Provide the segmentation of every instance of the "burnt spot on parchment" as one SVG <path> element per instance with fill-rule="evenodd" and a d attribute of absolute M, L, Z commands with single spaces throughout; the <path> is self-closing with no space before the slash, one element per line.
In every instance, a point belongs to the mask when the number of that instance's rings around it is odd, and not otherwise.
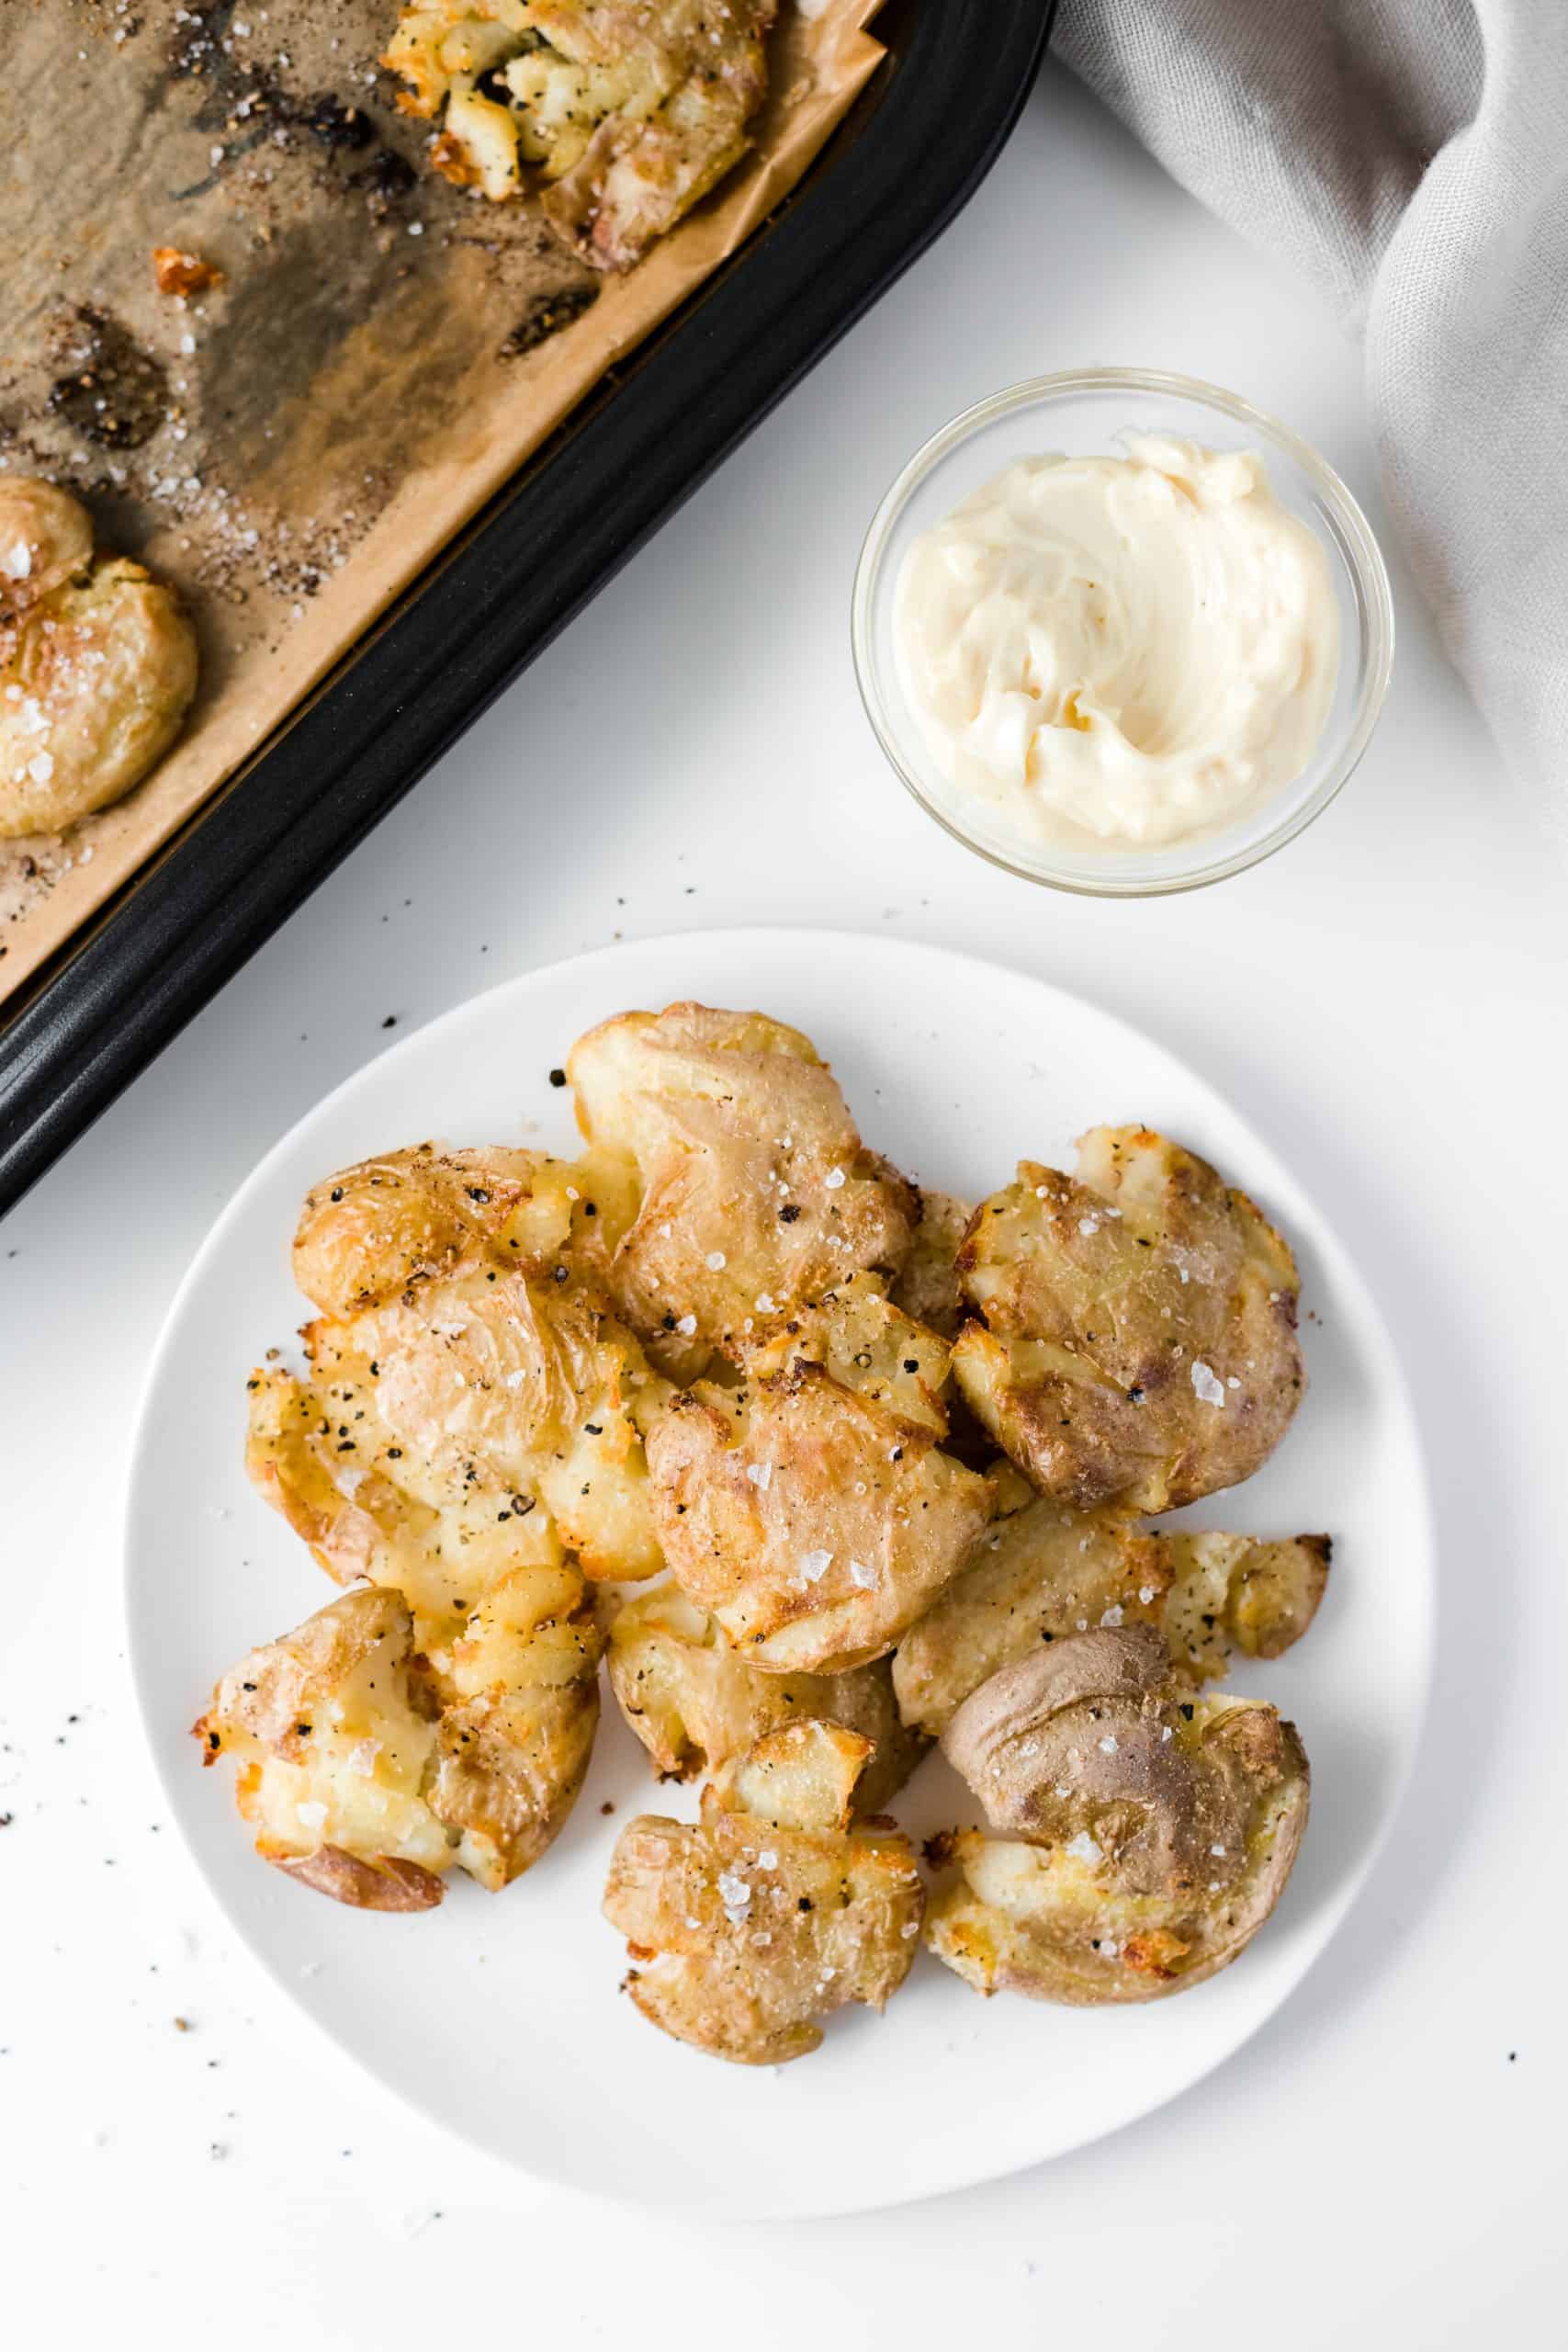
<path fill-rule="evenodd" d="M 48 406 L 78 434 L 109 450 L 139 448 L 161 428 L 169 412 L 169 386 L 164 368 L 111 313 L 83 304 L 72 312 L 60 335 L 62 371 L 49 390 Z"/>
<path fill-rule="evenodd" d="M 600 286 L 597 282 L 535 296 L 499 346 L 499 356 L 506 360 L 530 352 L 581 317 L 599 297 Z"/>
<path fill-rule="evenodd" d="M 234 39 L 239 0 L 212 0 L 212 5 L 186 11 L 170 41 L 167 66 L 172 79 L 197 82 L 203 92 L 192 119 L 196 128 L 221 138 L 223 153 L 210 177 L 261 146 L 314 149 L 326 162 L 375 151 L 358 168 L 344 174 L 339 185 L 366 192 L 374 212 L 410 195 L 418 182 L 414 166 L 384 140 L 367 110 L 330 89 L 295 90 L 253 49 Z M 248 17 L 243 21 L 245 35 L 254 31 Z"/>

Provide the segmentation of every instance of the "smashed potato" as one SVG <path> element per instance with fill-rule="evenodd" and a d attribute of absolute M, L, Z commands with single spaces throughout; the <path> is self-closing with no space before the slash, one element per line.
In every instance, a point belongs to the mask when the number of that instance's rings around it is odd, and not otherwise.
<path fill-rule="evenodd" d="M 55 831 L 119 797 L 141 779 L 177 735 L 197 686 L 197 659 L 194 629 L 175 594 L 131 560 L 95 557 L 91 520 L 74 498 L 39 479 L 0 476 L 0 837 Z"/>
<path fill-rule="evenodd" d="M 992 1675 L 1039 1648 L 1095 1628 L 1147 1623 L 1164 1633 L 1174 1669 L 1196 1683 L 1225 1674 L 1234 1650 L 1266 1658 L 1277 1657 L 1307 1630 L 1325 1589 L 1331 1547 L 1328 1537 L 1312 1534 L 1273 1543 L 1224 1532 L 1143 1532 L 1116 1506 L 1081 1513 L 1034 1497 L 998 1519 L 980 1542 L 973 1561 L 903 1637 L 893 1658 L 893 1683 L 904 1722 L 933 1736 L 940 1734 L 959 1704 Z"/>
<path fill-rule="evenodd" d="M 667 1389 L 595 1288 L 630 1202 L 615 1196 L 616 1171 L 502 1148 L 439 1155 L 428 1145 L 344 1170 L 308 1195 L 295 1243 L 295 1276 L 326 1315 L 304 1333 L 314 1376 L 307 1384 L 259 1374 L 253 1383 L 252 1476 L 334 1574 L 370 1575 L 417 1595 L 421 1610 L 438 1606 L 437 1586 L 469 1597 L 482 1564 L 557 1559 L 564 1544 L 594 1577 L 638 1578 L 663 1566 L 652 1528 L 642 1434 Z"/>
<path fill-rule="evenodd" d="M 257 1825 L 256 1851 L 302 1883 L 358 1908 L 403 1911 L 429 1908 L 443 1898 L 440 1875 L 453 1861 L 453 1839 L 424 1802 L 423 1788 L 435 1737 L 432 1712 L 411 1670 L 412 1617 L 398 1595 L 370 1589 L 351 1593 L 314 1614 L 294 1632 L 253 1652 L 220 1679 L 208 1711 L 194 1727 L 208 1764 L 231 1752 L 240 1766 L 236 1800 L 243 1817 Z"/>
<path fill-rule="evenodd" d="M 649 1432 L 648 1450 L 656 1530 L 674 1577 L 750 1663 L 773 1672 L 840 1672 L 885 1655 L 965 1564 L 991 1513 L 990 1483 L 955 1460 L 937 1442 L 946 1427 L 938 1396 L 945 1372 L 946 1346 L 866 1289 L 796 1318 L 796 1328 L 747 1359 L 744 1385 L 729 1389 L 706 1381 L 669 1399 Z"/>
<path fill-rule="evenodd" d="M 324 1315 L 341 1319 L 400 1295 L 411 1286 L 456 1272 L 462 1261 L 548 1276 L 563 1260 L 591 1279 L 602 1270 L 634 1207 L 623 1170 L 592 1162 L 569 1163 L 541 1152 L 500 1146 L 447 1151 L 427 1143 L 366 1161 L 334 1174 L 306 1195 L 293 1246 L 293 1272 L 300 1289 Z"/>
<path fill-rule="evenodd" d="M 223 1677 L 196 1729 L 209 1763 L 231 1751 L 240 1764 L 237 1800 L 243 1817 L 258 1824 L 257 1852 L 304 1883 L 355 1907 L 386 1910 L 426 1909 L 442 1899 L 441 1873 L 456 1863 L 493 1891 L 521 1873 L 547 1849 L 570 1812 L 585 1771 L 597 1719 L 599 1638 L 578 1577 L 524 1571 L 490 1598 L 456 1646 L 450 1678 L 436 1678 L 413 1650 L 413 1615 L 398 1593 L 360 1588 L 317 1612 L 293 1633 L 254 1652 Z"/>
<path fill-rule="evenodd" d="M 637 1594 L 617 1611 L 609 1626 L 607 1659 L 610 1683 L 627 1722 L 661 1776 L 687 1780 L 720 1768 L 773 1729 L 800 1717 L 819 1717 L 870 1739 L 874 1748 L 855 1790 L 860 1809 L 874 1814 L 889 1802 L 925 1751 L 926 1742 L 901 1724 L 886 1660 L 835 1675 L 769 1673 L 750 1665 L 731 1647 L 716 1620 L 671 1586 Z"/>
<path fill-rule="evenodd" d="M 914 1191 L 863 1147 L 836 1081 L 807 1036 L 761 1014 L 723 1012 L 691 1003 L 622 1015 L 591 1031 L 574 1046 L 566 1064 L 584 1136 L 604 1153 L 617 1152 L 635 1164 L 643 1191 L 636 1219 L 618 1245 L 609 1276 L 611 1297 L 662 1368 L 682 1378 L 702 1370 L 716 1348 L 736 1356 L 776 1328 L 797 1307 L 864 1268 L 897 1272 L 908 1254 L 918 1208 Z"/>
<path fill-rule="evenodd" d="M 966 1832 L 938 1842 L 939 1859 L 958 1862 L 962 1878 L 933 1903 L 926 1938 L 936 1955 L 981 1992 L 1012 1989 L 1037 1998 L 1085 2006 L 1149 2000 L 1184 1989 L 1224 1968 L 1242 1951 L 1272 1911 L 1294 1862 L 1308 1812 L 1309 1769 L 1296 1731 L 1271 1708 L 1243 1701 L 1183 1698 L 1161 1636 L 1147 1626 L 1083 1634 L 999 1672 L 961 1706 L 943 1736 L 943 1750 L 979 1798 L 999 1839 Z"/>
<path fill-rule="evenodd" d="M 912 1851 L 900 1833 L 873 1822 L 847 1828 L 855 1781 L 870 1756 L 872 1743 L 838 1726 L 803 1719 L 769 1734 L 704 1792 L 701 1821 L 692 1826 L 649 1815 L 628 1823 L 615 1845 L 604 1902 L 605 1917 L 626 1939 L 633 1963 L 625 1986 L 641 2012 L 674 2038 L 736 2064 L 777 2064 L 807 2054 L 821 2043 L 820 2018 L 852 2001 L 881 2008 L 907 1976 L 920 1927 L 925 1896 Z"/>
<path fill-rule="evenodd" d="M 1275 1659 L 1299 1640 L 1312 1623 L 1326 1586 L 1333 1544 L 1326 1534 L 1308 1534 L 1271 1542 L 1222 1532 L 1161 1533 L 1152 1538 L 1169 1580 L 1159 1621 L 1178 1669 L 1199 1682 L 1225 1674 L 1234 1650 L 1250 1657 Z"/>
<path fill-rule="evenodd" d="M 987 1430 L 1045 1495 L 1086 1510 L 1116 1498 L 1130 1510 L 1161 1511 L 1240 1482 L 1263 1464 L 1289 1427 L 1305 1384 L 1295 1329 L 1298 1275 L 1289 1247 L 1245 1194 L 1227 1186 L 1210 1165 L 1147 1129 L 1100 1127 L 1082 1137 L 1076 1179 L 1026 1160 L 1013 1183 L 984 1204 L 958 1256 L 965 1293 L 985 1321 L 966 1325 L 955 1345 L 953 1370 L 960 1389 Z"/>
<path fill-rule="evenodd" d="M 409 84 L 408 110 L 443 123 L 432 160 L 447 177 L 500 202 L 538 185 L 546 216 L 588 262 L 604 270 L 624 270 L 728 173 L 749 146 L 747 127 L 768 92 L 765 40 L 777 14 L 777 0 L 415 0 L 404 8 L 384 62 Z"/>

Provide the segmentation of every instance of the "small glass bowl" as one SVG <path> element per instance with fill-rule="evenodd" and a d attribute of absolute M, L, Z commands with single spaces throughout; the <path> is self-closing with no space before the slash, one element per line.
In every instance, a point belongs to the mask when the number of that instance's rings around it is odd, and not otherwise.
<path fill-rule="evenodd" d="M 861 696 L 882 749 L 914 797 L 953 837 L 1013 874 L 1059 888 L 1102 897 L 1156 895 L 1196 888 L 1240 873 L 1293 839 L 1328 805 L 1355 769 L 1376 725 L 1389 678 L 1394 636 L 1391 590 L 1380 550 L 1361 509 L 1340 479 L 1309 445 L 1250 402 L 1207 383 L 1163 371 L 1094 368 L 1046 376 L 1015 385 L 968 409 L 935 435 L 906 466 L 877 510 L 862 550 L 852 596 L 852 646 Z M 898 573 L 910 543 L 1010 464 L 1028 456 L 1114 454 L 1124 435 L 1147 432 L 1188 439 L 1219 451 L 1256 450 L 1263 456 L 1275 498 L 1314 530 L 1328 556 L 1341 620 L 1339 667 L 1332 707 L 1311 761 L 1297 777 L 1221 824 L 1160 847 L 1059 847 L 1030 838 L 940 772 L 902 690 L 895 650 L 893 613 Z"/>

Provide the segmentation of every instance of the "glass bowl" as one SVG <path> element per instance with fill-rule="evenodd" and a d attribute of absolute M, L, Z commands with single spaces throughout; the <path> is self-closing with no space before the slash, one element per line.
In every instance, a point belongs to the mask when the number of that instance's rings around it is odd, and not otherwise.
<path fill-rule="evenodd" d="M 919 804 L 954 838 L 1010 872 L 1053 887 L 1095 896 L 1154 895 L 1195 888 L 1245 870 L 1292 840 L 1330 803 L 1359 762 L 1377 720 L 1393 663 L 1393 616 L 1386 569 L 1364 514 L 1341 480 L 1310 445 L 1252 404 L 1213 385 L 1162 371 L 1097 368 L 1037 378 L 1005 390 L 960 414 L 918 450 L 882 501 L 863 547 L 852 595 L 852 645 L 859 686 L 870 721 L 891 764 Z M 902 689 L 893 635 L 894 594 L 909 544 L 1010 463 L 1031 456 L 1116 454 L 1123 435 L 1143 431 L 1172 435 L 1220 451 L 1254 450 L 1262 455 L 1275 498 L 1315 531 L 1328 558 L 1340 618 L 1339 669 L 1330 712 L 1308 765 L 1294 778 L 1210 829 L 1156 847 L 1061 847 L 1033 839 L 941 774 Z"/>

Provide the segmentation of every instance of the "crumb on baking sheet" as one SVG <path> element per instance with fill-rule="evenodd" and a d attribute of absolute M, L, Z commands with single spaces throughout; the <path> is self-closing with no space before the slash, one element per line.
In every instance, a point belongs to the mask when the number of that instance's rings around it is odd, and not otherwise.
<path fill-rule="evenodd" d="M 153 248 L 152 257 L 155 281 L 160 293 L 184 299 L 208 291 L 222 282 L 226 274 L 218 265 L 176 246 L 162 245 Z"/>

